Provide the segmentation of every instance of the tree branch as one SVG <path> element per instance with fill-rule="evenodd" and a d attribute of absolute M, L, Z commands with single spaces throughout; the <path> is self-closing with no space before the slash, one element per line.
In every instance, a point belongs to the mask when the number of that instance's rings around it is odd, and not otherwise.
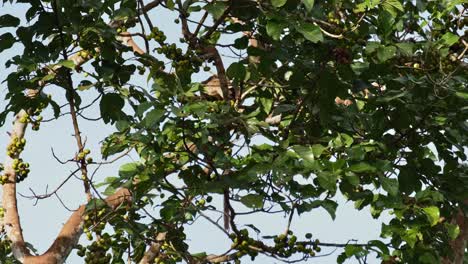
<path fill-rule="evenodd" d="M 154 259 L 159 255 L 162 244 L 162 243 L 165 239 L 167 234 L 167 232 L 162 232 L 164 233 L 159 233 L 156 237 L 156 241 L 152 243 L 148 249 L 145 253 L 143 257 L 140 261 L 139 264 L 148 264 L 153 263 Z"/>
<path fill-rule="evenodd" d="M 81 205 L 70 217 L 66 223 L 65 223 L 56 239 L 46 252 L 42 255 L 38 256 L 33 256 L 29 255 L 24 257 L 22 261 L 25 264 L 59 264 L 63 263 L 74 247 L 78 242 L 79 238 L 83 232 L 83 227 L 84 221 L 83 217 L 85 212 L 85 205 Z M 105 201 L 109 207 L 113 210 L 117 209 L 122 204 L 131 202 L 132 198 L 132 194 L 128 189 L 122 188 L 112 195 L 105 199 Z"/>

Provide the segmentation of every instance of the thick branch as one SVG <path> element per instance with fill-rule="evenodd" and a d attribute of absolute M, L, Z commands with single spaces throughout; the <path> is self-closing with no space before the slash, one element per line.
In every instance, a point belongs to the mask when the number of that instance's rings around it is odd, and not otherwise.
<path fill-rule="evenodd" d="M 460 233 L 457 238 L 450 243 L 450 245 L 453 251 L 453 261 L 448 257 L 444 258 L 442 261 L 443 264 L 463 264 L 464 260 L 465 252 L 467 247 L 468 233 L 468 218 L 464 214 L 462 210 L 458 210 L 458 212 L 454 216 L 452 223 L 458 225 L 460 229 Z M 468 200 L 464 202 L 468 205 Z"/>
<path fill-rule="evenodd" d="M 78 242 L 79 238 L 83 232 L 83 225 L 84 221 L 83 218 L 85 210 L 85 205 L 82 205 L 75 211 L 64 225 L 58 236 L 48 250 L 42 256 L 25 256 L 23 263 L 26 264 L 59 264 L 63 263 L 74 247 Z M 124 188 L 119 190 L 114 194 L 105 199 L 108 206 L 113 210 L 114 210 L 124 203 L 128 203 L 131 202 L 131 192 L 127 189 Z"/>
<path fill-rule="evenodd" d="M 4 175 L 7 176 L 7 180 L 3 185 L 3 194 L 2 201 L 5 212 L 3 222 L 8 238 L 12 241 L 12 250 L 15 257 L 21 261 L 25 256 L 29 256 L 30 253 L 26 246 L 22 232 L 17 206 L 16 191 L 16 172 L 13 166 L 13 161 L 19 158 L 19 152 L 11 156 L 7 156 L 4 166 Z M 16 116 L 10 136 L 9 145 L 16 144 L 17 141 L 23 139 L 27 124 L 19 121 L 25 118 L 27 114 L 25 110 L 21 110 Z"/>
<path fill-rule="evenodd" d="M 164 233 L 159 233 L 156 237 L 156 241 L 152 243 L 148 249 L 145 253 L 139 264 L 148 264 L 153 263 L 154 259 L 159 255 L 162 244 L 166 237 L 167 232 L 162 232 Z"/>

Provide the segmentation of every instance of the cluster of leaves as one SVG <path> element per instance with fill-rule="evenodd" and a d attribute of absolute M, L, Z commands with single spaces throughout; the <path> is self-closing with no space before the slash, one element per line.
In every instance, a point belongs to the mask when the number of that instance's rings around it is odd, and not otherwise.
<path fill-rule="evenodd" d="M 25 1 L 31 6 L 25 15 L 29 26 L 19 26 L 20 20 L 10 15 L 0 16 L 0 27 L 17 27 L 15 36 L 10 31 L 0 36 L 0 52 L 18 43 L 24 46 L 24 53 L 9 59 L 5 65 L 17 67 L 7 78 L 9 105 L 0 115 L 2 123 L 7 114 L 38 103 L 23 95 L 23 90 L 55 85 L 67 89 L 66 72 L 45 70 L 60 65 L 68 71 L 81 69 L 59 54 L 65 49 L 87 51 L 79 56 L 91 59 L 92 72 L 66 96 L 74 98 L 78 111 L 82 105 L 80 92 L 94 88 L 100 95 L 99 105 L 103 122 L 114 124 L 117 130 L 103 141 L 102 152 L 104 158 L 134 148 L 142 160 L 121 166 L 118 176 L 105 179 L 107 195 L 122 187 L 131 187 L 137 202 L 124 218 L 106 218 L 118 235 L 103 235 L 81 254 L 93 259 L 91 252 L 101 252 L 98 263 L 120 263 L 126 247 L 132 244 L 134 261 L 139 260 L 157 232 L 168 232 L 168 246 L 162 249 L 162 259 L 168 264 L 192 257 L 203 258 L 189 253 L 183 228 L 206 210 L 213 210 L 212 196 L 230 190 L 232 224 L 238 257 L 248 254 L 254 259 L 258 252 L 286 259 L 299 252 L 307 258 L 319 252 L 320 242 L 300 241 L 277 237 L 276 243 L 251 239 L 235 226 L 235 209 L 243 207 L 254 213 L 280 210 L 292 214 L 304 214 L 322 206 L 334 218 L 338 204 L 333 199 L 339 191 L 360 210 L 369 206 L 373 217 L 378 218 L 383 211 L 390 211 L 394 218 L 382 227 L 382 238 L 390 238 L 389 245 L 375 239 L 366 245 L 347 245 L 337 260 L 341 263 L 352 257 L 361 258 L 374 251 L 384 261 L 411 263 L 434 263 L 452 254 L 449 242 L 459 236 L 459 227 L 450 221 L 467 198 L 466 160 L 468 95 L 466 88 L 466 5 L 455 1 L 348 1 L 273 0 L 269 1 L 161 1 L 161 7 L 179 14 L 182 26 L 190 18 L 201 16 L 204 12 L 214 20 L 214 26 L 200 25 L 196 36 L 184 34 L 183 45 L 166 42 L 163 26 L 153 27 L 146 39 L 148 46 L 157 46 L 155 52 L 128 58 L 129 49 L 118 42 L 118 34 L 137 26 L 138 4 L 134 1 L 52 1 L 60 8 L 50 9 L 46 1 Z M 247 55 L 226 67 L 226 75 L 239 96 L 217 100 L 203 95 L 203 84 L 196 81 L 200 65 L 215 64 L 220 79 L 219 62 L 204 54 L 202 47 L 227 47 Z M 146 69 L 150 89 L 131 84 L 130 78 L 137 70 L 143 75 Z M 61 109 L 50 97 L 46 100 L 58 119 Z M 147 217 L 147 205 L 158 205 L 157 217 Z M 231 43 L 220 43 L 222 34 L 237 36 Z M 349 99 L 353 104 L 345 106 L 334 103 L 337 97 Z M 168 59 L 174 69 L 166 70 L 163 66 Z M 106 23 L 104 16 L 112 19 L 118 26 Z M 261 45 L 249 45 L 249 38 L 257 40 Z M 270 117 L 277 117 L 278 122 L 266 122 Z M 260 233 L 262 226 L 252 227 Z M 247 245 L 254 245 L 255 253 Z"/>
<path fill-rule="evenodd" d="M 1 263 L 10 264 L 19 264 L 20 262 L 15 259 L 12 254 L 11 246 L 11 242 L 6 236 L 5 232 L 0 233 L 0 259 Z M 0 214 L 1 214 L 3 218 L 3 208 L 1 208 Z"/>

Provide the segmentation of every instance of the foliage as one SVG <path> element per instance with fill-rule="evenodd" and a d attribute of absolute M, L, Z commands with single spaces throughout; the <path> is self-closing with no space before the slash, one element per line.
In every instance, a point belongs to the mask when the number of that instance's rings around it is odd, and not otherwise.
<path fill-rule="evenodd" d="M 260 235 L 256 236 L 236 227 L 236 211 L 241 208 L 256 213 L 279 211 L 301 215 L 322 207 L 334 218 L 337 205 L 334 198 L 340 192 L 360 210 L 370 207 L 374 219 L 387 210 L 393 219 L 382 226 L 381 239 L 362 244 L 336 245 L 345 248 L 336 261 L 342 263 L 349 258 L 363 258 L 374 251 L 384 263 L 436 263 L 454 254 L 450 243 L 460 234 L 460 228 L 452 221 L 467 199 L 468 169 L 466 162 L 468 95 L 466 87 L 466 5 L 459 1 L 362 0 L 318 1 L 303 0 L 239 1 L 159 1 L 156 10 L 164 9 L 179 15 L 175 22 L 183 29 L 181 43 L 170 43 L 164 33 L 168 29 L 166 23 L 143 11 L 140 1 L 41 1 L 15 1 L 29 4 L 25 24 L 12 14 L 0 16 L 0 26 L 8 29 L 0 38 L 0 52 L 20 45 L 24 51 L 5 61 L 14 70 L 6 80 L 8 105 L 0 116 L 2 124 L 8 114 L 24 109 L 52 108 L 57 119 L 65 112 L 54 97 L 27 98 L 24 89 L 47 91 L 66 89 L 66 98 L 78 112 L 91 102 L 81 101 L 81 94 L 92 89 L 99 93 L 100 122 L 115 124 L 116 131 L 106 138 L 101 149 L 104 159 L 135 149 L 140 160 L 121 166 L 117 175 L 95 185 L 106 187 L 105 195 L 122 187 L 131 188 L 135 201 L 131 207 L 111 211 L 98 199 L 88 202 L 85 232 L 93 244 L 80 247 L 78 252 L 89 263 L 123 263 L 129 245 L 133 248 L 132 260 L 138 263 L 157 233 L 167 233 L 156 261 L 168 263 L 211 260 L 208 253 L 198 254 L 190 253 L 184 228 L 204 213 L 222 209 L 211 201 L 228 190 L 227 209 L 230 215 L 232 249 L 222 261 L 238 261 L 248 254 L 254 259 L 260 253 L 283 259 L 309 258 L 319 254 L 322 242 L 308 234 L 305 238 L 295 236 L 292 229 L 269 235 L 261 232 L 262 226 L 252 226 Z M 221 88 L 226 77 L 231 91 L 221 99 L 208 95 L 201 70 L 209 70 L 215 68 Z M 119 41 L 125 31 L 142 33 L 149 53 L 139 54 Z M 78 52 L 79 57 L 91 60 L 86 71 L 67 57 Z M 228 47 L 239 55 L 237 60 L 220 59 L 218 50 L 228 51 Z M 147 84 L 135 85 L 130 79 L 140 72 L 147 80 Z M 77 162 L 91 166 L 98 165 L 81 152 Z M 37 130 L 41 119 L 33 115 L 25 122 L 35 122 Z M 154 213 L 148 223 L 148 207 Z M 107 217 L 115 213 L 123 217 Z"/>

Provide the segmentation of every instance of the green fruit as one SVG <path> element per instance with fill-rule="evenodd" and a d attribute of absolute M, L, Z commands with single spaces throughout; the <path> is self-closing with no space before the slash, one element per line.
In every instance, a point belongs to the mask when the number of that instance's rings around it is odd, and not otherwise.
<path fill-rule="evenodd" d="M 284 241 L 286 239 L 286 235 L 284 234 L 280 234 L 278 237 L 279 241 Z"/>
<path fill-rule="evenodd" d="M 202 199 L 198 201 L 198 203 L 200 206 L 204 206 L 206 202 L 206 200 L 204 199 Z"/>
<path fill-rule="evenodd" d="M 83 50 L 79 52 L 79 56 L 83 58 L 87 58 L 89 56 L 89 52 L 85 50 Z"/>

